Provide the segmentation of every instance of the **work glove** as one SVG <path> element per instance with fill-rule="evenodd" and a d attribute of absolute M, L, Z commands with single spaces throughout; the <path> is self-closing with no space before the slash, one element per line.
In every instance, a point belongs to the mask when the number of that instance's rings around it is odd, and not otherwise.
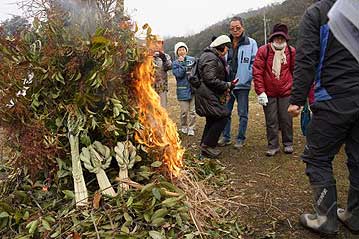
<path fill-rule="evenodd" d="M 235 79 L 230 82 L 228 82 L 228 87 L 230 90 L 234 89 L 239 80 L 237 77 L 236 79 Z"/>
<path fill-rule="evenodd" d="M 259 95 L 258 96 L 258 103 L 263 106 L 266 106 L 268 102 L 268 98 L 265 92 L 263 92 Z"/>

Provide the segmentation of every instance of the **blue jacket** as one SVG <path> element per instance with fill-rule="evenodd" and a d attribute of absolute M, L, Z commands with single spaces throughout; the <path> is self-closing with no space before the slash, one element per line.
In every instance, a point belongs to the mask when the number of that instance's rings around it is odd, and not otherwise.
<path fill-rule="evenodd" d="M 232 48 L 228 50 L 227 61 L 230 67 L 230 79 L 231 81 L 238 78 L 239 80 L 234 89 L 250 89 L 252 80 L 253 79 L 252 70 L 253 63 L 258 49 L 256 41 L 253 39 L 244 35 L 243 35 L 236 50 Z M 238 53 L 235 55 L 233 54 Z"/>
<path fill-rule="evenodd" d="M 177 82 L 177 99 L 180 101 L 192 100 L 192 92 L 190 84 L 188 80 L 188 76 L 195 62 L 195 58 L 190 56 L 186 56 L 184 61 L 180 62 L 177 60 L 174 61 L 172 66 L 172 70 Z"/>

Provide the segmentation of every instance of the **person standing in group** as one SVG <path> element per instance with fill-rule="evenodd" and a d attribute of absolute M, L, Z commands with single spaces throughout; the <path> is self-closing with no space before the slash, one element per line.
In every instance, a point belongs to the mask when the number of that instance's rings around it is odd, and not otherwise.
<path fill-rule="evenodd" d="M 279 23 L 274 25 L 272 33 L 269 38 L 269 43 L 260 47 L 257 54 L 253 67 L 254 86 L 258 97 L 258 102 L 263 106 L 265 118 L 268 147 L 266 154 L 268 156 L 273 156 L 280 151 L 279 140 L 279 130 L 281 131 L 283 144 L 285 153 L 289 154 L 293 153 L 293 127 L 292 118 L 288 113 L 289 100 L 293 79 L 293 74 L 296 50 L 287 43 L 289 39 L 287 25 Z"/>
<path fill-rule="evenodd" d="M 155 77 L 154 88 L 160 97 L 160 102 L 162 107 L 167 108 L 167 102 L 168 82 L 168 78 L 167 71 L 171 70 L 172 68 L 172 62 L 170 57 L 168 54 L 164 53 L 164 40 L 160 36 L 156 36 L 156 39 L 152 43 L 150 47 L 150 53 L 153 57 L 153 61 L 155 70 Z"/>
<path fill-rule="evenodd" d="M 178 58 L 173 62 L 172 71 L 176 79 L 177 85 L 177 90 L 176 88 L 177 95 L 177 99 L 179 102 L 181 111 L 180 116 L 181 132 L 190 136 L 194 136 L 195 119 L 196 119 L 195 105 L 194 101 L 195 101 L 192 91 L 191 86 L 188 80 L 188 77 L 195 62 L 195 58 L 187 55 L 188 51 L 188 46 L 183 42 L 179 42 L 175 44 L 174 48 L 175 56 Z"/>
<path fill-rule="evenodd" d="M 227 97 L 226 96 L 235 85 L 236 81 L 228 82 L 229 73 L 227 70 L 227 64 L 225 58 L 231 43 L 230 38 L 225 35 L 221 35 L 214 40 L 210 45 L 210 47 L 206 48 L 198 60 L 198 72 L 201 82 L 200 86 L 196 89 L 195 98 L 195 108 L 198 115 L 206 118 L 206 122 L 203 133 L 201 143 L 201 153 L 205 156 L 216 158 L 221 154 L 221 151 L 216 148 L 218 140 L 228 120 L 229 112 L 226 106 Z"/>
<path fill-rule="evenodd" d="M 238 17 L 233 17 L 230 21 L 229 28 L 232 47 L 228 50 L 227 60 L 230 70 L 229 80 L 238 79 L 238 82 L 231 94 L 227 106 L 231 114 L 235 101 L 237 101 L 237 111 L 239 118 L 239 122 L 238 133 L 234 147 L 238 149 L 242 147 L 245 143 L 248 118 L 248 98 L 252 80 L 252 68 L 256 53 L 257 53 L 257 45 L 256 41 L 245 34 L 245 31 L 242 18 Z M 230 116 L 223 132 L 223 138 L 218 142 L 219 146 L 231 145 L 231 115 Z"/>
<path fill-rule="evenodd" d="M 321 0 L 309 7 L 306 11 L 300 23 L 293 85 L 288 112 L 294 116 L 298 116 L 307 99 L 308 93 L 314 82 L 315 86 L 315 101 L 311 106 L 312 118 L 307 128 L 306 143 L 301 159 L 306 163 L 306 173 L 313 191 L 315 212 L 311 214 L 306 213 L 301 215 L 300 222 L 306 227 L 321 234 L 336 234 L 338 230 L 338 219 L 353 232 L 359 233 L 359 65 L 355 58 L 336 38 L 329 29 L 327 15 L 336 0 Z M 333 172 L 332 162 L 344 143 L 347 160 L 347 165 L 349 172 L 349 179 L 350 183 L 346 209 L 337 209 L 337 197 L 336 182 Z"/>

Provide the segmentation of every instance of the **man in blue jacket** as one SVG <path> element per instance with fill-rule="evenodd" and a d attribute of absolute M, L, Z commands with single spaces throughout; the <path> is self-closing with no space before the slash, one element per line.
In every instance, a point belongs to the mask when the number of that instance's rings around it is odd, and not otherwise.
<path fill-rule="evenodd" d="M 237 100 L 237 110 L 239 118 L 239 128 L 236 142 L 234 147 L 238 149 L 242 147 L 245 143 L 248 118 L 248 97 L 251 86 L 252 78 L 252 68 L 256 53 L 258 48 L 255 40 L 247 36 L 246 36 L 242 18 L 238 17 L 233 17 L 230 21 L 229 27 L 231 42 L 232 40 L 232 46 L 228 53 L 227 58 L 230 73 L 229 80 L 239 79 L 235 87 L 227 104 L 229 111 L 232 112 L 235 100 Z M 231 116 L 223 132 L 223 138 L 218 143 L 219 146 L 231 145 Z"/>

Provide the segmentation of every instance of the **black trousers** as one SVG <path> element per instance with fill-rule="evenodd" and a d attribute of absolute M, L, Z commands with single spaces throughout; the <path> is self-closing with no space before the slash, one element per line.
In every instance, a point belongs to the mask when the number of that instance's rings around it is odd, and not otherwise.
<path fill-rule="evenodd" d="M 201 144 L 203 144 L 210 147 L 216 147 L 220 136 L 226 125 L 228 121 L 228 117 L 219 118 L 207 117 L 206 118 L 206 122 L 202 136 Z"/>
<path fill-rule="evenodd" d="M 313 114 L 312 120 L 308 126 L 307 137 L 307 144 L 305 147 L 302 158 L 306 164 L 306 172 L 312 185 L 326 186 L 327 185 L 335 184 L 335 180 L 333 174 L 332 162 L 335 156 L 338 152 L 343 144 L 345 144 L 345 150 L 347 157 L 347 165 L 349 172 L 349 179 L 352 186 L 359 188 L 359 95 L 350 97 L 330 100 L 322 102 L 316 102 L 311 107 Z"/>

